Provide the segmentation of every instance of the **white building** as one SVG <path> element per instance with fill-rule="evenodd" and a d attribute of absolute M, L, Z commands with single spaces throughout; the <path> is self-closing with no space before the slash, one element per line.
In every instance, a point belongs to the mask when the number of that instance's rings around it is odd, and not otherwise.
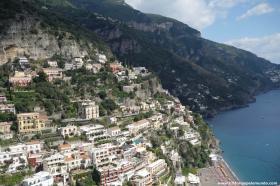
<path fill-rule="evenodd" d="M 73 70 L 75 68 L 73 64 L 71 63 L 65 63 L 64 70 L 68 71 L 69 70 Z"/>
<path fill-rule="evenodd" d="M 82 58 L 80 57 L 74 57 L 73 62 L 76 69 L 82 68 L 82 67 L 84 63 Z"/>
<path fill-rule="evenodd" d="M 19 144 L 9 146 L 9 152 L 14 153 L 23 153 L 21 152 L 26 153 L 26 145 L 24 144 L 19 143 Z"/>
<path fill-rule="evenodd" d="M 17 172 L 20 167 L 23 168 L 27 166 L 27 159 L 25 151 L 21 150 L 17 151 L 12 151 L 14 152 L 8 151 L 4 151 L 0 152 L 0 162 L 1 168 L 3 165 L 7 165 L 7 161 L 9 163 L 7 168 L 4 170 L 3 169 L 1 170 L 9 173 L 12 173 Z"/>
<path fill-rule="evenodd" d="M 137 171 L 131 179 L 131 182 L 134 184 L 132 185 L 139 186 L 151 186 L 152 184 L 152 177 L 150 173 L 146 169 L 142 169 L 138 171 Z"/>
<path fill-rule="evenodd" d="M 18 144 L 9 146 L 9 148 L 8 148 L 10 153 L 21 154 L 21 153 L 25 154 L 29 154 L 29 153 L 33 154 L 40 153 L 42 150 L 43 145 L 42 144 L 40 141 L 33 140 L 33 141 L 28 142 L 25 144 L 20 143 Z"/>
<path fill-rule="evenodd" d="M 88 70 L 95 74 L 99 72 L 102 67 L 102 65 L 98 63 L 96 64 L 86 64 L 85 66 L 86 70 Z"/>
<path fill-rule="evenodd" d="M 83 152 L 82 155 L 80 151 L 73 151 L 69 153 L 65 153 L 64 156 L 65 156 L 64 161 L 67 166 L 67 168 L 68 172 L 69 172 L 74 169 L 76 169 L 87 168 L 90 164 L 91 166 L 91 160 L 88 155 Z"/>
<path fill-rule="evenodd" d="M 52 82 L 53 81 L 57 79 L 62 79 L 63 77 L 63 70 L 61 68 L 57 68 L 51 67 L 49 68 L 43 68 L 43 72 L 48 76 L 48 81 Z"/>
<path fill-rule="evenodd" d="M 7 100 L 6 96 L 0 94 L 0 103 L 8 102 L 7 101 Z"/>
<path fill-rule="evenodd" d="M 176 175 L 176 177 L 174 181 L 175 186 L 185 186 L 186 184 L 186 177 L 182 175 Z"/>
<path fill-rule="evenodd" d="M 31 142 L 27 142 L 26 145 L 26 151 L 27 153 L 36 154 L 41 152 L 42 150 L 42 146 L 43 146 L 41 142 L 39 141 L 29 141 Z"/>
<path fill-rule="evenodd" d="M 20 57 L 19 59 L 19 63 L 22 68 L 25 68 L 28 64 L 29 66 L 29 62 L 27 58 L 25 57 Z"/>
<path fill-rule="evenodd" d="M 144 67 L 134 67 L 133 69 L 136 75 L 145 76 L 149 74 L 148 70 Z"/>
<path fill-rule="evenodd" d="M 58 66 L 58 65 L 57 61 L 49 61 L 47 62 L 50 67 L 52 67 L 57 68 Z"/>
<path fill-rule="evenodd" d="M 98 57 L 97 55 L 99 63 L 104 64 L 107 62 L 107 58 L 106 55 L 102 54 L 98 54 Z"/>
<path fill-rule="evenodd" d="M 73 125 L 68 125 L 65 127 L 61 127 L 60 130 L 61 135 L 65 138 L 66 137 L 72 137 L 78 135 L 79 135 L 79 131 L 77 126 Z"/>
<path fill-rule="evenodd" d="M 130 134 L 134 135 L 139 133 L 141 131 L 146 129 L 150 127 L 150 123 L 147 119 L 143 119 L 143 120 L 138 121 L 131 124 L 126 127 L 129 129 Z"/>
<path fill-rule="evenodd" d="M 15 114 L 16 112 L 14 104 L 0 104 L 0 113 L 10 113 L 8 112 L 13 113 Z"/>
<path fill-rule="evenodd" d="M 191 185 L 195 185 L 199 186 L 200 184 L 200 178 L 197 176 L 193 174 L 189 173 L 187 177 L 187 182 Z"/>
<path fill-rule="evenodd" d="M 80 118 L 84 119 L 88 119 L 88 120 L 96 118 L 100 117 L 99 116 L 99 107 L 94 101 L 88 100 L 84 100 L 79 103 L 78 113 L 79 113 Z"/>
<path fill-rule="evenodd" d="M 91 124 L 89 125 L 81 126 L 80 129 L 81 133 L 85 134 L 86 135 L 88 140 L 96 144 L 97 143 L 101 141 L 103 141 L 109 139 L 110 137 L 107 132 L 107 130 L 103 125 L 95 124 Z"/>
<path fill-rule="evenodd" d="M 118 127 L 114 127 L 110 128 L 106 131 L 108 131 L 108 135 L 110 135 L 112 137 L 116 137 L 121 135 L 122 133 L 120 128 Z"/>
<path fill-rule="evenodd" d="M 61 180 L 61 182 L 66 183 L 66 181 L 69 177 L 69 174 L 67 170 L 67 166 L 64 161 L 64 155 L 60 154 L 61 153 L 57 153 L 52 155 L 51 155 L 43 160 L 43 164 L 44 170 L 48 171 L 54 179 Z"/>
<path fill-rule="evenodd" d="M 35 174 L 31 177 L 24 180 L 23 179 L 22 186 L 52 186 L 54 184 L 54 180 L 52 176 L 51 176 L 49 172 L 46 172 L 42 171 L 40 172 L 39 172 Z"/>
<path fill-rule="evenodd" d="M 91 152 L 92 159 L 93 163 L 96 167 L 102 167 L 107 165 L 112 162 L 116 160 L 121 156 L 122 152 L 120 146 L 109 143 L 110 144 L 105 144 L 100 146 L 97 148 L 93 148 Z"/>
<path fill-rule="evenodd" d="M 151 122 L 151 125 L 156 129 L 160 128 L 163 124 L 164 123 L 163 120 L 163 114 L 159 113 L 158 113 L 154 115 L 147 119 Z"/>
<path fill-rule="evenodd" d="M 116 124 L 118 120 L 117 117 L 113 116 L 109 116 L 111 117 L 108 117 L 108 122 L 111 124 Z"/>
<path fill-rule="evenodd" d="M 165 171 L 167 167 L 167 165 L 164 159 L 160 159 L 152 163 L 147 166 L 147 170 L 149 171 L 152 176 L 153 174 L 153 176 L 162 174 L 164 171 L 165 173 Z"/>

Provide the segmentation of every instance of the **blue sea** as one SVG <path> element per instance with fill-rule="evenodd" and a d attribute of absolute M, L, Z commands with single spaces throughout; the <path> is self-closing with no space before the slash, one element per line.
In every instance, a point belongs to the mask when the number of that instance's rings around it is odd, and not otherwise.
<path fill-rule="evenodd" d="M 221 113 L 214 118 L 207 121 L 213 130 L 215 135 L 221 142 L 221 147 L 224 152 L 223 155 L 224 158 L 241 181 L 248 182 L 254 181 L 257 182 L 278 182 L 280 185 L 280 90 L 275 90 L 256 97 L 256 102 L 249 105 L 248 107 Z"/>

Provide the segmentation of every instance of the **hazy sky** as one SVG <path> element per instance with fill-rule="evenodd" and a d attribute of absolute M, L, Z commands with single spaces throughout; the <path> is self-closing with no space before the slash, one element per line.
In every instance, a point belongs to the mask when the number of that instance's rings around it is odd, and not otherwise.
<path fill-rule="evenodd" d="M 187 24 L 201 31 L 203 37 L 219 42 L 230 44 L 256 53 L 258 56 L 266 58 L 275 63 L 280 63 L 280 0 L 126 0 L 126 2 L 135 8 L 144 12 L 160 14 L 165 16 L 174 18 Z"/>

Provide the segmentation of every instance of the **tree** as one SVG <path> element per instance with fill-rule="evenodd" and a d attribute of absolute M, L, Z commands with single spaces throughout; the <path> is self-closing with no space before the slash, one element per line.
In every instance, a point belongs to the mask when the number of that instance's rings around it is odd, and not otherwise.
<path fill-rule="evenodd" d="M 100 172 L 95 168 L 94 167 L 92 174 L 92 178 L 97 185 L 101 184 L 100 183 Z"/>
<path fill-rule="evenodd" d="M 33 79 L 34 82 L 37 83 L 42 82 L 46 82 L 47 80 L 47 76 L 43 71 L 39 71 L 41 72 L 38 72 L 38 76 Z"/>
<path fill-rule="evenodd" d="M 16 120 L 16 116 L 12 113 L 0 113 L 0 122 L 9 121 L 15 121 Z"/>
<path fill-rule="evenodd" d="M 102 101 L 101 105 L 102 105 L 104 109 L 108 112 L 112 112 L 114 110 L 118 108 L 118 107 L 115 102 L 111 99 L 107 99 L 103 101 Z"/>
<path fill-rule="evenodd" d="M 18 124 L 16 122 L 12 122 L 14 123 L 12 124 L 10 130 L 15 131 L 13 132 L 18 132 Z"/>
<path fill-rule="evenodd" d="M 63 69 L 65 66 L 65 61 L 61 60 L 60 60 L 56 63 L 58 63 L 58 67 Z"/>
<path fill-rule="evenodd" d="M 100 91 L 98 94 L 98 95 L 101 99 L 105 99 L 107 95 L 105 91 Z"/>
<path fill-rule="evenodd" d="M 126 180 L 127 181 L 123 181 L 125 182 L 121 185 L 124 186 L 132 186 L 132 183 L 131 182 Z"/>

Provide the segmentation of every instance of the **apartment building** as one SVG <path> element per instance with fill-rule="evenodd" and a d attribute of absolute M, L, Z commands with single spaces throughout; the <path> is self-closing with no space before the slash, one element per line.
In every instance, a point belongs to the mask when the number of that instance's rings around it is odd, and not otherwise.
<path fill-rule="evenodd" d="M 131 135 L 135 135 L 139 133 L 141 131 L 146 129 L 150 127 L 150 123 L 147 119 L 143 119 L 143 120 L 138 121 L 131 124 L 126 127 L 128 128 Z"/>
<path fill-rule="evenodd" d="M 90 120 L 90 119 L 94 119 L 99 117 L 99 107 L 94 101 L 88 100 L 84 100 L 79 103 L 78 112 L 80 118 Z"/>
<path fill-rule="evenodd" d="M 110 137 L 107 132 L 107 130 L 103 125 L 95 124 L 91 124 L 89 125 L 81 126 L 80 129 L 81 133 L 85 134 L 87 137 L 87 139 L 95 144 L 101 141 L 104 141 L 110 139 Z"/>
<path fill-rule="evenodd" d="M 42 142 L 35 140 L 31 141 L 26 143 L 26 149 L 27 153 L 34 154 L 36 154 L 41 153 L 43 145 Z"/>
<path fill-rule="evenodd" d="M 97 167 L 103 167 L 108 165 L 119 158 L 122 154 L 122 150 L 120 146 L 111 144 L 112 143 L 107 143 L 109 144 L 105 144 L 98 146 L 100 147 L 94 148 L 92 149 L 91 154 L 93 164 Z"/>
<path fill-rule="evenodd" d="M 133 170 L 134 167 L 132 162 L 131 162 L 124 160 L 120 160 L 108 166 L 100 168 L 98 168 L 98 172 L 100 173 L 100 184 L 101 186 L 105 186 L 109 185 L 114 182 L 118 181 L 121 176 Z"/>
<path fill-rule="evenodd" d="M 55 182 L 59 182 L 66 183 L 66 182 L 69 178 L 69 174 L 67 169 L 67 165 L 64 161 L 65 156 L 59 153 L 57 153 L 49 156 L 43 160 L 43 164 L 44 170 L 50 173 L 53 178 L 54 178 Z"/>
<path fill-rule="evenodd" d="M 131 179 L 132 184 L 135 186 L 152 186 L 152 176 L 147 169 L 142 169 L 136 172 L 135 173 Z"/>
<path fill-rule="evenodd" d="M 39 172 L 35 174 L 31 177 L 23 180 L 21 185 L 24 186 L 52 186 L 54 184 L 54 180 L 52 176 L 51 176 L 49 172 L 42 171 L 40 172 Z"/>
<path fill-rule="evenodd" d="M 164 159 L 160 159 L 152 163 L 147 166 L 147 169 L 152 176 L 156 176 L 157 174 L 157 176 L 163 173 L 167 168 L 167 164 Z"/>
<path fill-rule="evenodd" d="M 121 135 L 122 134 L 121 130 L 117 125 L 116 127 L 108 128 L 108 130 L 107 130 L 109 135 L 112 137 L 116 137 Z"/>
<path fill-rule="evenodd" d="M 28 133 L 36 133 L 40 132 L 45 129 L 46 125 L 45 125 L 48 118 L 46 115 L 35 112 L 31 113 L 25 113 L 17 114 L 17 120 L 19 133 L 27 134 Z"/>

